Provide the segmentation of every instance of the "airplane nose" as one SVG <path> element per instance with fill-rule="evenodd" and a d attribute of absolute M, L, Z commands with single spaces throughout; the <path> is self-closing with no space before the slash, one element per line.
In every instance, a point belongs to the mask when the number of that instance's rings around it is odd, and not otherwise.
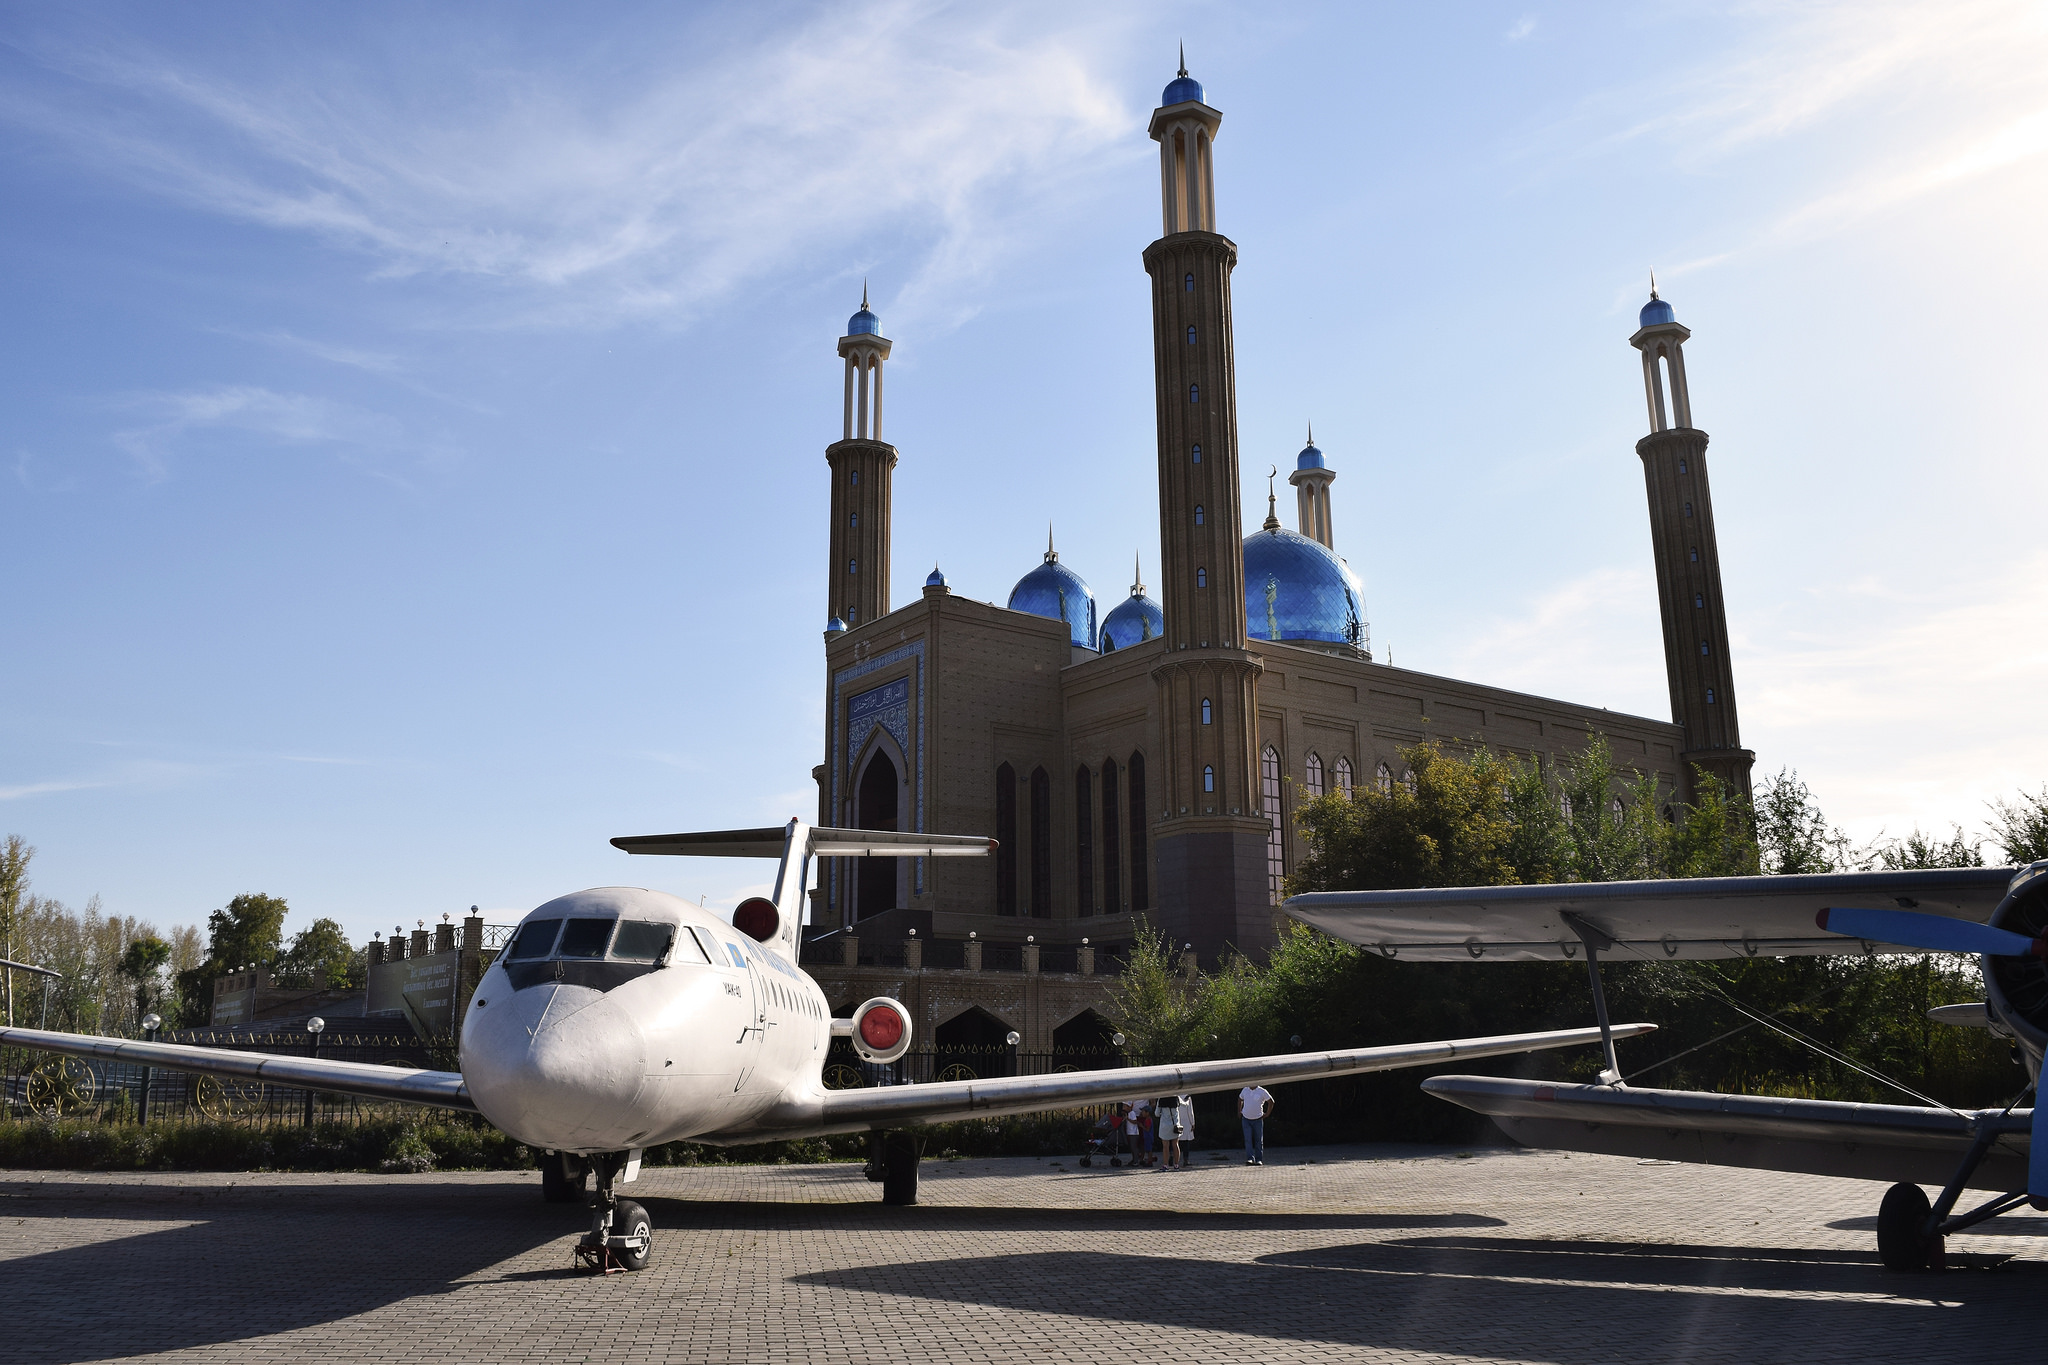
<path fill-rule="evenodd" d="M 487 1120 L 531 1146 L 577 1151 L 614 1150 L 630 1146 L 644 1128 L 634 1106 L 646 1073 L 645 1039 L 633 1018 L 600 993 L 583 987 L 553 984 L 529 988 L 492 1002 L 485 1011 L 472 1009 L 465 1022 L 461 1066 L 471 1096 Z"/>

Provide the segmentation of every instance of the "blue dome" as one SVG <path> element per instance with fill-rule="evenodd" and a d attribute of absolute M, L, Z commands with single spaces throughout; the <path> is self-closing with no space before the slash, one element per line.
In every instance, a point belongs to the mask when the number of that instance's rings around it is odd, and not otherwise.
<path fill-rule="evenodd" d="M 1096 604 L 1092 591 L 1081 577 L 1057 561 L 1057 556 L 1049 552 L 1045 561 L 1020 579 L 1011 592 L 1007 603 L 1008 609 L 1068 622 L 1072 645 L 1092 649 L 1096 648 L 1097 636 Z"/>
<path fill-rule="evenodd" d="M 825 627 L 825 634 L 830 635 L 845 632 L 847 628 L 846 624 L 842 618 L 835 616 L 829 619 Z"/>
<path fill-rule="evenodd" d="M 1119 648 L 1126 648 L 1163 635 L 1164 618 L 1161 605 L 1138 589 L 1114 608 L 1103 619 L 1100 632 L 1101 650 L 1106 653 Z"/>
<path fill-rule="evenodd" d="M 943 587 L 947 585 L 947 580 L 936 564 L 924 583 L 926 587 Z"/>
<path fill-rule="evenodd" d="M 1161 108 L 1191 101 L 1196 102 L 1203 102 L 1204 94 L 1201 83 L 1183 72 L 1164 89 L 1161 100 Z"/>
<path fill-rule="evenodd" d="M 865 305 L 850 318 L 847 327 L 846 335 L 880 335 L 879 318 Z"/>
<path fill-rule="evenodd" d="M 1644 327 L 1675 322 L 1675 312 L 1668 302 L 1654 296 L 1643 308 L 1639 315 L 1640 325 Z"/>
<path fill-rule="evenodd" d="M 1297 460 L 1297 470 L 1326 469 L 1324 454 L 1311 442 L 1300 453 Z"/>
<path fill-rule="evenodd" d="M 1347 645 L 1363 650 L 1368 642 L 1361 584 L 1336 555 L 1316 541 L 1282 527 L 1257 531 L 1243 541 L 1248 636 L 1271 640 L 1308 640 Z"/>

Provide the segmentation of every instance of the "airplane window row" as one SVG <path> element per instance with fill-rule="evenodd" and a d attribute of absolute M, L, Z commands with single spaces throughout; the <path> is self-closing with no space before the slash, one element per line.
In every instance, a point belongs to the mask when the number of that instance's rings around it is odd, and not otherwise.
<path fill-rule="evenodd" d="M 610 951 L 611 958 L 632 961 L 657 961 L 668 951 L 675 936 L 675 926 L 659 922 L 626 921 L 622 926 L 616 917 L 531 920 L 521 927 L 506 956 L 515 961 L 556 957 L 570 959 L 601 959 Z M 678 958 L 701 964 L 709 961 L 693 934 L 682 939 Z"/>

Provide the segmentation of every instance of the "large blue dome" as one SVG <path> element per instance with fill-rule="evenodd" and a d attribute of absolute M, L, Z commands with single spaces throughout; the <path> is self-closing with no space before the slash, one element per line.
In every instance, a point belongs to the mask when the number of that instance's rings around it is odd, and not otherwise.
<path fill-rule="evenodd" d="M 1009 609 L 1068 622 L 1072 645 L 1090 649 L 1096 648 L 1097 636 L 1096 602 L 1092 591 L 1081 577 L 1059 562 L 1055 553 L 1049 551 L 1044 562 L 1021 578 L 1011 592 L 1007 604 Z"/>
<path fill-rule="evenodd" d="M 880 335 L 879 318 L 865 305 L 853 315 L 848 322 L 846 335 Z"/>
<path fill-rule="evenodd" d="M 1675 315 L 1672 305 L 1654 295 L 1642 309 L 1639 316 L 1641 326 L 1645 327 L 1675 322 Z"/>
<path fill-rule="evenodd" d="M 1203 101 L 1204 93 L 1200 82 L 1189 76 L 1184 71 L 1164 89 L 1161 100 L 1161 107 L 1166 107 L 1190 101 L 1197 102 Z"/>
<path fill-rule="evenodd" d="M 1248 635 L 1256 639 L 1317 641 L 1366 649 L 1368 640 L 1362 586 L 1339 557 L 1315 540 L 1281 527 L 1268 527 L 1245 538 L 1243 548 Z"/>
<path fill-rule="evenodd" d="M 1327 468 L 1323 452 L 1310 441 L 1299 454 L 1297 460 L 1297 471 Z"/>
<path fill-rule="evenodd" d="M 1101 650 L 1106 653 L 1119 648 L 1125 648 L 1162 636 L 1164 621 L 1162 607 L 1139 586 L 1103 618 L 1100 632 Z"/>

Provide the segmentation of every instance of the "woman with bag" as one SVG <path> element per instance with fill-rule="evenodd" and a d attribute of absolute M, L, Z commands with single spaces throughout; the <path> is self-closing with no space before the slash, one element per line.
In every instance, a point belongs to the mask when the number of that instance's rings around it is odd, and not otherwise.
<path fill-rule="evenodd" d="M 1165 1151 L 1165 1163 L 1159 1170 L 1188 1169 L 1188 1157 L 1183 1145 L 1193 1139 L 1193 1108 L 1191 1095 L 1160 1096 L 1155 1107 L 1158 1114 L 1159 1132 Z"/>

